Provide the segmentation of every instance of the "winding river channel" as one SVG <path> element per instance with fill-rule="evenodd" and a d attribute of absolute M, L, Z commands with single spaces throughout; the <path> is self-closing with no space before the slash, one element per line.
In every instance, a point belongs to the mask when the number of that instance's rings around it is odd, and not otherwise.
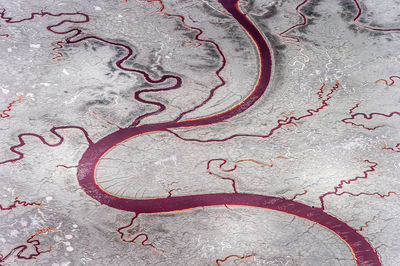
<path fill-rule="evenodd" d="M 214 115 L 196 119 L 137 125 L 120 129 L 94 143 L 90 143 L 79 162 L 77 176 L 80 185 L 89 196 L 101 203 L 116 209 L 132 212 L 137 214 L 171 212 L 200 207 L 223 205 L 237 205 L 262 208 L 283 212 L 303 218 L 318 224 L 328 229 L 340 237 L 351 248 L 357 265 L 381 265 L 378 255 L 365 238 L 347 224 L 328 214 L 320 208 L 315 208 L 295 201 L 272 196 L 244 193 L 215 193 L 180 196 L 171 196 L 164 198 L 136 199 L 119 197 L 110 194 L 103 190 L 96 184 L 95 173 L 97 164 L 108 151 L 123 142 L 140 135 L 152 132 L 160 132 L 175 128 L 205 126 L 221 122 L 231 118 L 247 110 L 263 96 L 270 82 L 273 65 L 271 51 L 266 40 L 257 28 L 247 16 L 242 13 L 238 5 L 238 0 L 218 0 L 224 9 L 237 21 L 255 44 L 258 51 L 260 69 L 257 83 L 251 93 L 240 103 L 228 110 Z"/>

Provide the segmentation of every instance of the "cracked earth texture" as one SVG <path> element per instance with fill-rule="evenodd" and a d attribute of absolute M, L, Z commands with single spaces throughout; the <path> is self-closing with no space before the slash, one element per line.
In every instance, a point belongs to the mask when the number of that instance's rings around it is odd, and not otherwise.
<path fill-rule="evenodd" d="M 0 265 L 366 265 L 400 265 L 400 184 L 399 179 L 400 157 L 400 54 L 400 32 L 399 1 L 345 0 L 330 1 L 304 0 L 173 0 L 53 1 L 0 1 Z"/>

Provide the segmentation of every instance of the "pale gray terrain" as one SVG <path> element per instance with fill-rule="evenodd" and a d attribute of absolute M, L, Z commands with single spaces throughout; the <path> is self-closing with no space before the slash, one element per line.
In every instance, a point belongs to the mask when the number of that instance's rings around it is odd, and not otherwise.
<path fill-rule="evenodd" d="M 240 206 L 218 206 L 158 214 L 141 214 L 126 228 L 135 214 L 102 205 L 87 195 L 78 184 L 75 168 L 89 144 L 81 130 L 70 128 L 57 131 L 64 139 L 58 146 L 44 145 L 37 135 L 42 136 L 49 144 L 57 144 L 61 139 L 49 131 L 55 126 L 76 126 L 84 128 L 94 142 L 123 127 L 127 127 L 139 116 L 156 110 L 156 106 L 135 100 L 135 91 L 166 87 L 169 83 L 153 84 L 146 82 L 143 75 L 119 69 L 115 64 L 127 53 L 121 48 L 94 39 L 68 45 L 65 40 L 73 34 L 54 34 L 45 28 L 66 19 L 77 20 L 73 14 L 60 17 L 44 15 L 19 23 L 6 23 L 4 16 L 17 20 L 30 17 L 32 13 L 49 12 L 53 14 L 81 12 L 89 16 L 89 22 L 79 24 L 67 23 L 57 30 L 81 29 L 84 34 L 127 45 L 133 49 L 133 55 L 125 64 L 148 73 L 155 79 L 167 74 L 176 75 L 183 79 L 182 87 L 176 90 L 142 93 L 142 99 L 160 102 L 167 107 L 163 112 L 143 119 L 140 124 L 170 121 L 203 102 L 221 81 L 216 73 L 224 61 L 214 42 L 218 45 L 227 62 L 220 74 L 226 84 L 217 89 L 211 100 L 201 107 L 185 115 L 185 120 L 218 114 L 238 104 L 250 94 L 257 81 L 259 69 L 258 55 L 254 44 L 247 34 L 216 0 L 163 0 L 164 11 L 160 1 L 124 0 L 98 1 L 0 0 L 0 10 L 5 9 L 0 25 L 0 163 L 20 157 L 9 149 L 20 143 L 19 134 L 31 133 L 37 136 L 23 136 L 24 145 L 16 149 L 24 158 L 0 164 L 0 232 L 0 265 L 333 265 L 356 265 L 351 249 L 337 234 L 318 224 L 283 212 Z M 320 208 L 322 196 L 325 211 L 357 230 L 376 250 L 383 265 L 400 265 L 400 133 L 400 76 L 400 44 L 400 1 L 346 0 L 309 0 L 299 7 L 301 0 L 239 0 L 239 6 L 263 34 L 270 46 L 273 57 L 272 79 L 261 99 L 246 111 L 224 122 L 206 126 L 174 129 L 169 132 L 155 132 L 130 139 L 114 147 L 98 162 L 95 181 L 105 192 L 121 197 L 142 199 L 235 191 L 259 194 L 285 198 Z M 269 138 L 264 138 L 282 119 L 303 117 L 278 129 Z M 222 140 L 236 134 L 246 134 L 224 141 L 201 142 L 183 140 Z M 203 31 L 198 42 L 193 26 Z M 358 3 L 363 12 L 356 21 Z M 28 241 L 34 234 L 40 245 Z M 167 14 L 184 16 L 185 24 L 178 18 Z"/>

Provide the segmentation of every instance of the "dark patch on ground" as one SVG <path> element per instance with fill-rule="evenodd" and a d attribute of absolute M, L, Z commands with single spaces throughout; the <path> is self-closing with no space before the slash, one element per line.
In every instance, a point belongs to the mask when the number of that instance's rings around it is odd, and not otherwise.
<path fill-rule="evenodd" d="M 341 0 L 340 3 L 341 8 L 342 6 L 342 11 L 341 16 L 344 20 L 349 21 L 353 21 L 358 12 L 357 8 L 355 4 L 352 0 Z"/>
<path fill-rule="evenodd" d="M 112 73 L 106 73 L 109 74 L 114 73 L 117 69 L 115 65 L 115 61 L 113 60 L 109 60 L 107 63 L 107 65 L 109 69 L 111 72 Z"/>
<path fill-rule="evenodd" d="M 89 46 L 91 46 L 91 48 L 94 52 L 95 50 L 96 52 L 97 48 L 106 46 L 107 45 L 103 42 L 96 40 L 91 40 L 91 43 L 90 41 Z"/>
<path fill-rule="evenodd" d="M 357 21 L 361 24 L 365 24 L 368 22 L 364 19 L 366 18 L 360 17 L 360 19 L 359 17 Z"/>
<path fill-rule="evenodd" d="M 314 18 L 308 18 L 307 20 L 307 24 L 303 26 L 301 26 L 297 28 L 298 32 L 305 34 L 307 34 L 307 26 L 311 25 L 315 25 L 316 23 Z"/>
<path fill-rule="evenodd" d="M 287 46 L 283 44 L 281 44 L 274 47 L 276 48 L 276 49 L 280 51 L 285 50 Z"/>
<path fill-rule="evenodd" d="M 215 61 L 220 61 L 221 59 L 221 57 L 218 51 L 215 47 L 215 46 L 209 43 L 203 43 L 203 49 L 205 49 L 207 56 L 208 56 L 215 60 L 211 60 L 214 62 L 215 65 Z"/>
<path fill-rule="evenodd" d="M 99 105 L 106 106 L 112 103 L 113 102 L 107 99 L 98 99 L 100 100 L 95 100 L 89 101 L 85 104 L 89 106 L 95 105 Z"/>
<path fill-rule="evenodd" d="M 308 1 L 305 5 L 300 8 L 300 12 L 301 12 L 307 17 L 321 17 L 321 14 L 315 12 L 315 8 L 320 4 L 320 0 L 310 0 L 312 1 Z"/>
<path fill-rule="evenodd" d="M 256 16 L 258 15 L 253 15 L 261 19 L 266 19 L 270 18 L 274 16 L 278 13 L 278 9 L 277 9 L 276 5 L 272 5 L 272 6 L 267 7 L 266 13 L 265 11 L 262 15 Z"/>
<path fill-rule="evenodd" d="M 177 21 L 175 25 L 174 31 L 172 32 L 179 32 L 179 36 L 183 35 L 184 36 L 187 38 L 192 39 L 194 38 L 197 33 L 198 35 L 198 31 L 189 29 L 183 26 L 182 23 Z"/>
<path fill-rule="evenodd" d="M 156 231 L 164 234 L 168 234 L 170 231 L 162 227 L 164 226 L 162 224 L 158 224 L 157 228 L 155 228 Z"/>
<path fill-rule="evenodd" d="M 122 76 L 124 76 L 130 78 L 131 78 L 130 75 L 126 74 L 128 73 L 121 72 L 117 75 Z"/>
<path fill-rule="evenodd" d="M 240 8 L 246 13 L 252 12 L 250 11 L 253 10 L 255 1 L 253 0 L 247 0 L 246 3 L 243 3 L 243 6 Z"/>
<path fill-rule="evenodd" d="M 248 37 L 244 34 L 243 30 L 240 25 L 230 23 L 228 27 L 224 29 L 227 33 L 225 38 L 224 36 L 224 39 L 228 39 L 233 41 L 236 44 L 237 48 L 235 48 L 236 53 L 237 52 L 242 52 L 242 51 L 250 49 L 251 45 L 250 45 Z"/>

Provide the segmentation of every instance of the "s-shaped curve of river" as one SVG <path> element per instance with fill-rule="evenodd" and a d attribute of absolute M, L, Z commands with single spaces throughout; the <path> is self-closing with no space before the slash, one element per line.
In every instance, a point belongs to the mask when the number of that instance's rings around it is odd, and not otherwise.
<path fill-rule="evenodd" d="M 157 213 L 177 211 L 200 207 L 222 205 L 237 205 L 264 208 L 283 212 L 303 218 L 323 226 L 338 235 L 352 250 L 357 265 L 382 265 L 377 253 L 362 235 L 345 223 L 326 213 L 320 208 L 316 208 L 291 200 L 270 196 L 246 193 L 215 193 L 180 196 L 172 196 L 164 198 L 136 199 L 118 197 L 105 192 L 96 184 L 95 175 L 96 166 L 103 156 L 111 149 L 117 145 L 131 138 L 151 132 L 159 132 L 174 128 L 202 126 L 218 123 L 226 120 L 245 111 L 255 103 L 265 92 L 270 81 L 272 70 L 272 59 L 271 52 L 266 41 L 258 29 L 247 16 L 240 11 L 237 0 L 219 0 L 220 3 L 244 29 L 257 47 L 260 67 L 258 81 L 250 95 L 240 103 L 232 108 L 221 113 L 206 117 L 190 120 L 146 124 L 135 127 L 123 128 L 101 139 L 97 142 L 90 144 L 79 162 L 77 176 L 80 186 L 89 196 L 101 203 L 116 209 L 138 213 Z"/>

